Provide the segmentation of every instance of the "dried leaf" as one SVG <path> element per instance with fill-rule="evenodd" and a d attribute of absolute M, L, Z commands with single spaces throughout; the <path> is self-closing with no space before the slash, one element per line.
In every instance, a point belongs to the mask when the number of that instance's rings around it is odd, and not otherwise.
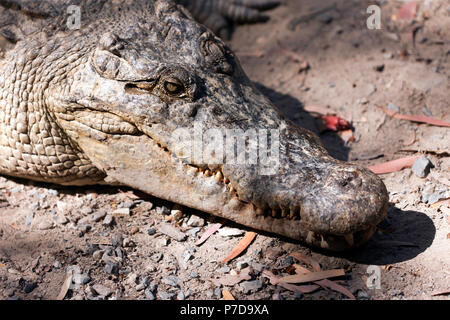
<path fill-rule="evenodd" d="M 446 290 L 437 292 L 431 294 L 431 296 L 447 295 L 449 295 L 450 294 L 450 290 Z"/>
<path fill-rule="evenodd" d="M 249 232 L 246 233 L 242 239 L 238 244 L 232 251 L 232 252 L 221 262 L 226 263 L 238 256 L 247 248 L 257 235 L 255 232 Z"/>
<path fill-rule="evenodd" d="M 307 274 L 303 274 L 291 275 L 283 277 L 279 279 L 279 282 L 294 283 L 299 283 L 312 282 L 320 280 L 329 278 L 342 276 L 346 274 L 345 273 L 344 269 L 336 269 L 334 270 L 330 270 L 314 272 L 311 272 Z"/>
<path fill-rule="evenodd" d="M 235 299 L 231 293 L 231 292 L 225 289 L 222 290 L 223 300 L 235 300 Z"/>
<path fill-rule="evenodd" d="M 63 300 L 67 293 L 72 283 L 73 273 L 73 271 L 71 270 L 67 273 L 66 278 L 63 284 L 56 300 Z"/>
<path fill-rule="evenodd" d="M 417 7 L 417 3 L 413 1 L 412 1 L 404 4 L 400 10 L 398 12 L 397 16 L 399 19 L 410 20 L 414 19 L 415 15 L 416 17 Z"/>
<path fill-rule="evenodd" d="M 233 286 L 245 280 L 250 280 L 251 278 L 250 274 L 250 270 L 251 269 L 247 268 L 243 270 L 242 270 L 240 274 L 236 275 L 226 275 L 221 278 L 217 279 L 211 279 L 212 282 L 218 286 L 220 285 L 227 286 Z"/>
<path fill-rule="evenodd" d="M 325 279 L 316 282 L 314 282 L 321 286 L 326 287 L 330 289 L 341 293 L 351 299 L 356 300 L 355 296 L 347 289 L 344 287 L 330 280 L 326 279 Z"/>
<path fill-rule="evenodd" d="M 411 167 L 414 163 L 414 162 L 421 156 L 417 155 L 415 156 L 407 157 L 398 159 L 375 165 L 368 167 L 370 168 L 368 169 L 377 174 L 382 174 L 394 172 L 399 171 L 405 168 Z"/>
<path fill-rule="evenodd" d="M 437 126 L 450 127 L 450 122 L 448 122 L 438 119 L 422 115 L 406 115 L 400 114 L 395 111 L 393 111 L 383 107 L 379 107 L 383 112 L 392 117 L 399 119 L 406 120 L 414 122 L 425 123 Z"/>
<path fill-rule="evenodd" d="M 201 245 L 203 243 L 213 234 L 223 225 L 219 223 L 218 223 L 216 224 L 215 224 L 205 232 L 202 236 L 196 243 L 197 246 Z"/>
<path fill-rule="evenodd" d="M 292 257 L 306 264 L 310 265 L 315 272 L 321 271 L 321 269 L 320 265 L 317 261 L 310 257 L 309 257 L 302 253 L 298 252 L 293 252 L 289 254 Z"/>
<path fill-rule="evenodd" d="M 348 121 L 338 116 L 332 115 L 326 115 L 320 117 L 321 120 L 323 125 L 326 130 L 337 131 L 341 131 L 351 129 L 351 126 Z"/>
<path fill-rule="evenodd" d="M 320 286 L 316 285 L 304 285 L 300 286 L 287 283 L 280 283 L 278 277 L 268 270 L 264 270 L 262 274 L 262 276 L 263 276 L 269 279 L 270 283 L 274 285 L 278 285 L 284 288 L 293 292 L 297 292 L 302 293 L 304 294 L 313 292 L 320 288 Z"/>
<path fill-rule="evenodd" d="M 320 116 L 329 115 L 333 115 L 337 114 L 335 112 L 324 107 L 318 106 L 304 106 L 303 109 L 304 110 L 310 113 L 312 113 Z"/>

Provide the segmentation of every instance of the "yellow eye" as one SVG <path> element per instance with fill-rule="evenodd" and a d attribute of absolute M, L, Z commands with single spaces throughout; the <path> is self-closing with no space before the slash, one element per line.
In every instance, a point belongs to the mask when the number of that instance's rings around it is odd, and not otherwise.
<path fill-rule="evenodd" d="M 178 95 L 184 91 L 184 86 L 176 79 L 171 79 L 173 80 L 165 81 L 164 86 L 165 91 L 169 94 L 172 95 Z"/>

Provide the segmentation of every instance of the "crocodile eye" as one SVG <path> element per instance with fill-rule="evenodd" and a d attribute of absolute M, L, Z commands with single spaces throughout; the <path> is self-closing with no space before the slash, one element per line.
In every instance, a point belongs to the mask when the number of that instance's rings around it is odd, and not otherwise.
<path fill-rule="evenodd" d="M 166 80 L 164 83 L 164 90 L 165 90 L 167 94 L 174 96 L 179 95 L 183 92 L 184 92 L 184 87 L 182 83 L 177 79 L 169 79 L 171 80 Z"/>

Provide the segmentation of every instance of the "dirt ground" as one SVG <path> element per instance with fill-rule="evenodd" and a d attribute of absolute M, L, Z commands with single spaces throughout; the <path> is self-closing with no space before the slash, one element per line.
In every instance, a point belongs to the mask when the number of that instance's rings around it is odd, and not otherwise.
<path fill-rule="evenodd" d="M 450 197 L 450 129 L 392 118 L 379 108 L 385 107 L 403 114 L 425 115 L 450 122 L 449 96 L 450 90 L 450 1 L 419 1 L 414 19 L 402 18 L 398 11 L 407 1 L 283 0 L 283 5 L 269 12 L 271 19 L 268 23 L 237 27 L 230 43 L 251 79 L 290 119 L 320 135 L 325 146 L 334 157 L 367 166 L 418 154 L 425 154 L 434 166 L 425 178 L 420 178 L 408 168 L 381 176 L 390 194 L 388 217 L 365 247 L 345 254 L 334 254 L 310 249 L 301 244 L 269 234 L 259 234 L 243 254 L 226 265 L 220 262 L 240 241 L 247 229 L 186 208 L 176 207 L 172 204 L 129 189 L 108 187 L 68 188 L 0 177 L 0 299 L 56 299 L 64 285 L 68 270 L 72 270 L 72 282 L 64 299 L 222 299 L 222 290 L 226 289 L 237 299 L 349 299 L 341 293 L 321 287 L 310 293 L 297 293 L 272 283 L 263 275 L 268 270 L 279 275 L 292 273 L 292 265 L 299 262 L 288 255 L 298 251 L 319 262 L 323 270 L 343 268 L 347 274 L 338 281 L 358 299 L 449 299 L 450 283 L 450 204 L 444 200 Z M 310 107 L 323 107 L 352 123 L 354 141 L 344 142 L 345 137 L 333 132 L 320 132 Z M 381 30 L 366 28 L 367 7 L 375 2 L 381 6 Z M 200 247 L 194 242 L 217 221 L 225 224 Z M 168 225 L 184 233 L 185 239 L 169 237 L 160 232 Z M 222 285 L 220 280 L 248 273 L 248 277 L 238 284 Z M 378 288 L 368 288 L 368 281 L 379 279 Z M 305 71 L 303 60 L 310 65 Z"/>

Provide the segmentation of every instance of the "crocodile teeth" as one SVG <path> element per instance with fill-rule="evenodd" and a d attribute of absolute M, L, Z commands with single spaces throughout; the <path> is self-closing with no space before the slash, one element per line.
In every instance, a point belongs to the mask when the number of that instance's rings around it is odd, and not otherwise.
<path fill-rule="evenodd" d="M 295 210 L 292 210 L 291 208 L 290 213 L 288 218 L 290 219 L 293 219 L 295 216 Z"/>
<path fill-rule="evenodd" d="M 215 174 L 215 179 L 217 183 L 218 181 L 218 183 L 222 181 L 223 177 L 222 173 L 219 171 Z"/>
<path fill-rule="evenodd" d="M 346 234 L 348 235 L 344 235 L 344 237 L 346 241 L 350 246 L 354 246 L 354 239 L 353 234 Z"/>
<path fill-rule="evenodd" d="M 257 208 L 255 212 L 256 212 L 256 215 L 261 216 L 265 215 L 264 214 L 264 210 L 260 208 Z"/>
<path fill-rule="evenodd" d="M 207 177 L 211 176 L 212 174 L 210 170 L 208 169 L 206 169 L 204 173 Z"/>
<path fill-rule="evenodd" d="M 288 213 L 288 210 L 287 210 L 283 208 L 282 207 L 281 214 L 282 219 L 283 218 L 287 217 Z"/>
<path fill-rule="evenodd" d="M 230 183 L 230 193 L 234 193 L 236 191 L 232 185 Z"/>
<path fill-rule="evenodd" d="M 313 241 L 315 237 L 315 236 L 314 232 L 310 231 L 309 231 L 307 235 L 306 239 L 308 243 L 313 243 Z"/>
<path fill-rule="evenodd" d="M 276 209 L 272 209 L 271 213 L 272 217 L 275 217 L 273 218 L 277 217 L 277 210 Z"/>

